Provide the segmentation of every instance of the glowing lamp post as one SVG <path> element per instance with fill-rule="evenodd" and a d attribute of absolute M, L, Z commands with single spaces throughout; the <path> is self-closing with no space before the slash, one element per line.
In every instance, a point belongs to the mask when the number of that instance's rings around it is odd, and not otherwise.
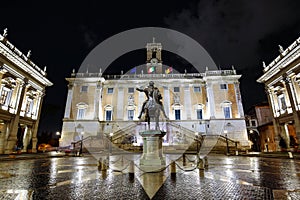
<path fill-rule="evenodd" d="M 81 135 L 81 139 L 80 146 L 79 155 L 82 155 L 83 146 L 83 142 L 84 128 L 81 124 L 78 124 L 76 128 L 76 132 Z"/>
<path fill-rule="evenodd" d="M 225 129 L 224 132 L 226 140 L 226 145 L 227 155 L 229 155 L 229 151 L 228 138 L 227 136 L 228 130 Z"/>

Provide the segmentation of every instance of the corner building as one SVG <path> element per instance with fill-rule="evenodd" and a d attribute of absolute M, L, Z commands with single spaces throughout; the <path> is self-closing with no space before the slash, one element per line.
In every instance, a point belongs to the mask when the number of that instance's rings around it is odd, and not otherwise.
<path fill-rule="evenodd" d="M 217 136 L 227 134 L 228 138 L 239 142 L 240 147 L 249 147 L 242 102 L 239 87 L 239 79 L 242 75 L 237 75 L 235 70 L 224 70 L 210 71 L 206 67 L 206 71 L 201 73 L 185 73 L 183 74 L 173 73 L 171 69 L 162 65 L 161 54 L 162 47 L 161 43 L 152 42 L 147 44 L 146 48 L 147 52 L 147 60 L 140 74 L 137 69 L 130 70 L 129 74 L 113 75 L 104 75 L 100 73 L 72 73 L 70 78 L 65 78 L 68 82 L 68 93 L 63 121 L 62 134 L 60 145 L 65 146 L 69 145 L 73 142 L 88 137 L 110 138 L 116 144 L 124 143 L 124 136 L 131 136 L 131 141 L 137 145 L 142 145 L 142 139 L 139 135 L 139 131 L 144 128 L 139 123 L 138 116 L 146 97 L 144 93 L 136 91 L 136 88 L 147 87 L 150 80 L 154 81 L 155 85 L 161 92 L 164 109 L 170 120 L 161 122 L 160 128 L 167 132 L 164 141 L 164 145 L 172 145 L 184 143 L 184 138 L 194 138 L 195 134 Z M 148 73 L 143 74 L 143 69 Z"/>
<path fill-rule="evenodd" d="M 285 146 L 284 149 L 297 149 L 299 145 L 300 133 L 300 119 L 299 115 L 300 111 L 300 37 L 289 46 L 285 49 L 279 45 L 279 54 L 269 65 L 263 64 L 263 75 L 256 81 L 264 84 L 268 99 L 269 105 L 271 106 L 273 117 L 273 123 L 275 131 L 275 138 L 277 145 L 277 149 L 280 150 L 280 142 L 286 144 L 281 146 L 281 148 Z"/>
<path fill-rule="evenodd" d="M 30 51 L 25 55 L 7 40 L 7 28 L 1 36 L 0 34 L 0 83 L 1 81 L 0 90 L 0 154 L 9 154 L 15 151 L 24 152 L 28 150 L 36 153 L 37 135 L 38 127 L 42 103 L 45 92 L 45 87 L 53 85 L 46 77 L 46 67 L 43 71 L 35 64 L 34 64 L 30 58 Z"/>

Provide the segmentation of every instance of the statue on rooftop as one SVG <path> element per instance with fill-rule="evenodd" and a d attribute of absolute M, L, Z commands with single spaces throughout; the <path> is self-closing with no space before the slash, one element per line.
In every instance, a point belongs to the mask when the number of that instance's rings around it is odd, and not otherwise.
<path fill-rule="evenodd" d="M 3 32 L 3 37 L 7 37 L 8 33 L 8 29 L 6 27 Z"/>

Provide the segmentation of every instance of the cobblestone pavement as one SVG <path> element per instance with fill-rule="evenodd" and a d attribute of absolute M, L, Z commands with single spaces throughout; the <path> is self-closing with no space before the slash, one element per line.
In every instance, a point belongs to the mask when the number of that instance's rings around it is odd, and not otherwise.
<path fill-rule="evenodd" d="M 134 178 L 129 173 L 128 160 L 114 156 L 111 157 L 110 162 L 111 168 L 106 171 L 99 170 L 97 161 L 92 156 L 78 157 L 46 158 L 41 159 L 6 161 L 1 161 L 0 166 L 0 199 L 8 200 L 13 199 L 125 199 L 242 199 L 300 199 L 300 160 L 286 159 L 246 157 L 212 155 L 208 157 L 209 167 L 204 170 L 195 169 L 195 158 L 191 155 L 187 157 L 185 166 L 180 158 L 176 163 L 177 169 L 176 176 L 171 176 L 169 168 L 157 173 L 145 173 L 139 169 L 137 164 L 134 169 Z"/>

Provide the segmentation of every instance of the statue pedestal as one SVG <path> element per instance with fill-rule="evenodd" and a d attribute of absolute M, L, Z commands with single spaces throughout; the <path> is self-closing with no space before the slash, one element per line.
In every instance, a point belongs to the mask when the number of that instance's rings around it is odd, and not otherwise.
<path fill-rule="evenodd" d="M 164 166 L 166 165 L 166 162 L 164 156 L 163 158 L 162 149 L 162 138 L 167 133 L 156 130 L 146 130 L 139 133 L 143 138 L 143 154 L 140 160 L 140 166 L 150 167 Z"/>

